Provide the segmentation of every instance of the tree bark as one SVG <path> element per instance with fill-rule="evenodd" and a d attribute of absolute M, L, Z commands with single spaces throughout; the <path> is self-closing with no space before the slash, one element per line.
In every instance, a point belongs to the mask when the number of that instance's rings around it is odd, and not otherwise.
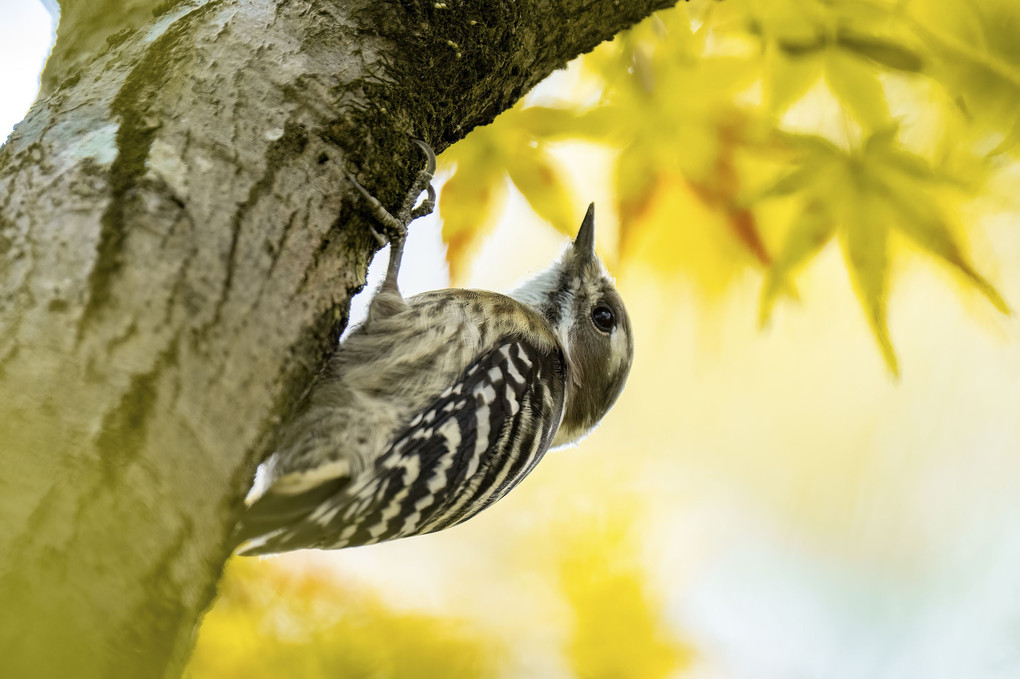
<path fill-rule="evenodd" d="M 423 159 L 408 135 L 428 140 L 438 152 L 507 108 L 551 71 L 673 0 L 218 0 L 130 4 L 136 11 L 89 24 L 87 2 L 65 0 L 57 50 L 47 69 L 45 92 L 0 151 L 0 459 L 0 677 L 103 677 L 176 676 L 186 660 L 195 623 L 211 601 L 228 552 L 226 542 L 257 463 L 271 449 L 273 432 L 337 342 L 351 295 L 363 286 L 368 260 L 378 244 L 347 176 L 354 176 L 386 205 L 397 205 Z"/>

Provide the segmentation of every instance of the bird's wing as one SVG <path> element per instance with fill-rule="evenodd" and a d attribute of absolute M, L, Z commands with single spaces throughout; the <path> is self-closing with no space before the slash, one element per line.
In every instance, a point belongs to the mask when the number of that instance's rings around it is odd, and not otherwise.
<path fill-rule="evenodd" d="M 287 527 L 308 521 L 310 514 L 317 508 L 329 502 L 330 498 L 337 497 L 350 482 L 350 478 L 346 476 L 323 477 L 322 482 L 295 493 L 289 493 L 274 487 L 269 488 L 248 507 L 235 529 L 235 544 L 252 543 L 237 552 L 243 555 L 266 554 L 284 550 L 270 548 L 275 536 L 286 531 Z"/>
<path fill-rule="evenodd" d="M 503 338 L 469 364 L 459 378 L 405 425 L 373 467 L 354 478 L 331 479 L 296 494 L 275 493 L 275 484 L 247 510 L 238 537 L 255 541 L 240 553 L 261 554 L 311 547 L 334 548 L 378 542 L 399 537 L 430 532 L 461 523 L 502 497 L 531 471 L 548 448 L 561 419 L 564 402 L 564 363 L 559 347 L 547 348 L 517 334 Z"/>

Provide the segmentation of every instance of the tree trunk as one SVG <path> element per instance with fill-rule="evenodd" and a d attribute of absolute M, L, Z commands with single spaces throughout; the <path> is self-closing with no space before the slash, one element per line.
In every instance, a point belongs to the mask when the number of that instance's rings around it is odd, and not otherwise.
<path fill-rule="evenodd" d="M 103 677 L 176 676 L 185 662 L 196 622 L 211 600 L 225 559 L 227 538 L 258 461 L 271 450 L 273 432 L 333 347 L 346 319 L 349 297 L 364 284 L 367 263 L 376 246 L 369 219 L 346 177 L 354 175 L 387 206 L 398 203 L 423 159 L 408 135 L 428 140 L 438 152 L 511 105 L 543 77 L 671 0 L 217 0 L 166 3 L 120 14 L 99 3 L 65 0 L 61 38 L 46 73 L 46 91 L 0 152 L 0 481 L 0 677 Z"/>

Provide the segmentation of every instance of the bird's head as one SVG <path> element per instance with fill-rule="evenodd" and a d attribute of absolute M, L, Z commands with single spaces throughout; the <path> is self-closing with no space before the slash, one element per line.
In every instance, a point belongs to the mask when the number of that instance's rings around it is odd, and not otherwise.
<path fill-rule="evenodd" d="M 616 401 L 623 389 L 633 360 L 633 338 L 631 325 L 624 303 L 602 261 L 595 253 L 595 230 L 594 207 L 592 202 L 576 237 L 557 262 L 511 294 L 515 298 L 536 308 L 553 327 L 563 347 L 567 366 L 566 400 L 563 419 L 553 442 L 554 447 L 577 441 L 595 427 Z"/>

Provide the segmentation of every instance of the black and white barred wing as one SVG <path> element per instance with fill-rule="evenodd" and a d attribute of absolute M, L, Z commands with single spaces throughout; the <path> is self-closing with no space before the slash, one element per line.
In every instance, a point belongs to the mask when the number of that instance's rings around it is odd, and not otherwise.
<path fill-rule="evenodd" d="M 503 497 L 535 467 L 549 447 L 562 416 L 564 401 L 564 362 L 559 348 L 543 348 L 520 336 L 507 336 L 469 365 L 454 385 L 445 390 L 422 412 L 414 416 L 372 468 L 349 480 L 334 480 L 282 503 L 269 492 L 247 510 L 263 528 L 272 524 L 274 516 L 265 516 L 260 506 L 266 500 L 266 510 L 281 517 L 278 528 L 241 552 L 250 555 L 311 547 L 332 548 L 367 544 L 435 531 L 461 523 Z"/>

